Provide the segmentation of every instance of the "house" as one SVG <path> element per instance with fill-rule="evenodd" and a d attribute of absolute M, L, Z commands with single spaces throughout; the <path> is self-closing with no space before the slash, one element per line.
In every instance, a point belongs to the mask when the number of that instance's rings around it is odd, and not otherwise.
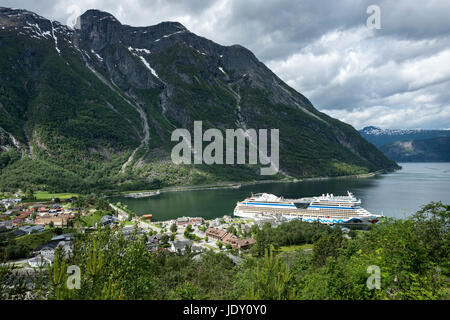
<path fill-rule="evenodd" d="M 253 238 L 242 239 L 231 234 L 227 234 L 225 238 L 222 240 L 225 245 L 229 244 L 231 245 L 233 249 L 246 250 L 252 245 L 256 242 Z"/>
<path fill-rule="evenodd" d="M 41 249 L 37 252 L 38 254 L 39 255 L 45 257 L 50 257 L 54 255 L 56 247 L 46 246 L 45 247 Z"/>
<path fill-rule="evenodd" d="M 153 235 L 148 237 L 148 241 L 152 243 L 159 243 L 161 240 L 163 236 L 163 234 L 159 233 L 155 235 Z"/>
<path fill-rule="evenodd" d="M 256 240 L 252 238 L 247 238 L 245 239 L 240 239 L 238 240 L 236 245 L 236 249 L 242 250 L 246 250 L 250 248 L 250 246 L 251 246 L 256 243 Z"/>
<path fill-rule="evenodd" d="M 55 250 L 58 248 L 61 248 L 66 257 L 72 252 L 71 242 L 72 238 L 71 234 L 63 234 L 54 237 L 47 243 L 43 245 L 36 247 L 33 251 L 33 256 L 38 256 L 49 257 L 55 254 Z"/>
<path fill-rule="evenodd" d="M 195 253 L 199 253 L 203 252 L 203 248 L 200 246 L 192 246 L 191 248 L 191 252 Z"/>
<path fill-rule="evenodd" d="M 171 243 L 171 247 L 170 250 L 174 252 L 178 252 L 179 250 L 182 254 L 186 249 L 188 247 L 192 248 L 193 241 L 189 241 L 191 240 L 187 241 L 175 241 Z"/>
<path fill-rule="evenodd" d="M 222 241 L 225 245 L 230 244 L 231 245 L 233 249 L 245 250 L 255 243 L 255 240 L 251 238 L 243 239 L 233 235 L 232 233 L 228 233 L 227 231 L 214 228 L 208 228 L 206 231 L 206 236 Z"/>
<path fill-rule="evenodd" d="M 48 265 L 52 265 L 52 264 L 54 260 L 54 255 L 52 256 L 45 256 L 47 257 L 39 256 L 35 257 L 28 260 L 28 264 L 33 268 L 42 268 L 47 266 Z"/>
<path fill-rule="evenodd" d="M 23 236 L 27 234 L 26 232 L 19 229 L 15 230 L 13 232 L 14 237 L 18 237 Z"/>
<path fill-rule="evenodd" d="M 189 217 L 180 217 L 182 218 L 178 218 L 177 221 L 177 225 L 185 225 L 189 224 Z"/>
<path fill-rule="evenodd" d="M 54 226 L 66 226 L 69 219 L 73 219 L 75 217 L 72 215 L 61 214 L 57 216 L 40 216 L 36 217 L 35 222 L 35 224 L 42 225 L 48 225 L 52 223 L 52 221 Z"/>
<path fill-rule="evenodd" d="M 1 201 L 2 203 L 5 207 L 7 210 L 9 207 L 13 207 L 14 206 L 14 202 L 12 201 L 10 200 L 12 199 L 2 199 Z"/>
<path fill-rule="evenodd" d="M 142 219 L 151 221 L 152 219 L 152 214 L 148 214 L 146 215 L 142 215 Z"/>
<path fill-rule="evenodd" d="M 72 253 L 72 249 L 71 242 L 61 241 L 60 241 L 57 246 L 56 248 L 61 248 L 62 252 L 66 258 L 68 258 L 70 253 Z"/>
<path fill-rule="evenodd" d="M 19 213 L 19 217 L 27 218 L 28 217 L 33 214 L 32 213 L 31 211 L 20 211 Z"/>
<path fill-rule="evenodd" d="M 72 235 L 70 234 L 60 234 L 62 235 L 53 236 L 55 237 L 51 238 L 50 242 L 56 242 L 65 241 L 67 242 L 72 240 Z"/>
<path fill-rule="evenodd" d="M 136 234 L 141 234 L 142 232 L 141 228 L 139 228 L 136 230 L 134 225 L 130 225 L 123 227 L 120 231 L 124 236 L 128 236 L 136 232 Z"/>
<path fill-rule="evenodd" d="M 37 209 L 39 213 L 48 213 L 49 211 L 49 209 L 47 207 L 43 206 L 41 207 L 40 207 Z"/>
<path fill-rule="evenodd" d="M 204 223 L 204 219 L 200 217 L 181 217 L 183 218 L 178 218 L 176 221 L 177 225 L 200 225 Z"/>
<path fill-rule="evenodd" d="M 10 220 L 6 220 L 8 221 L 1 221 L 0 224 L 0 231 L 5 231 L 12 228 L 13 226 L 12 221 Z"/>
<path fill-rule="evenodd" d="M 214 228 L 208 228 L 206 231 L 206 236 L 210 238 L 215 238 L 213 239 L 221 240 L 227 235 L 227 231 Z"/>
<path fill-rule="evenodd" d="M 147 242 L 146 247 L 149 252 L 157 252 L 159 248 L 158 244 L 156 243 L 148 243 Z"/>
<path fill-rule="evenodd" d="M 35 226 L 25 226 L 18 229 L 28 234 L 40 233 L 46 230 L 45 229 L 43 226 L 37 225 Z"/>
<path fill-rule="evenodd" d="M 113 217 L 109 215 L 106 215 L 101 218 L 101 222 L 103 226 L 107 226 L 113 224 L 115 220 L 114 219 Z"/>
<path fill-rule="evenodd" d="M 25 218 L 19 217 L 15 217 L 14 219 L 13 217 L 12 223 L 13 225 L 18 226 L 22 226 L 24 224 Z"/>
<path fill-rule="evenodd" d="M 204 223 L 204 219 L 200 217 L 193 217 L 195 218 L 190 218 L 190 223 L 196 226 L 199 225 L 205 224 Z"/>

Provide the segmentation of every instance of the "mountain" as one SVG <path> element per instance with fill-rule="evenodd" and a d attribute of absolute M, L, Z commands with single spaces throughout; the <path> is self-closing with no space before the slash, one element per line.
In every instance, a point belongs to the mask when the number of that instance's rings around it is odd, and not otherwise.
<path fill-rule="evenodd" d="M 239 45 L 223 46 L 196 35 L 177 22 L 164 22 L 150 27 L 134 27 L 121 24 L 112 14 L 90 9 L 82 15 L 75 30 L 25 10 L 0 8 L 0 189 L 29 188 L 89 191 L 103 189 L 136 190 L 169 185 L 299 177 L 336 176 L 380 170 L 391 170 L 398 167 L 358 134 L 354 128 L 316 110 L 308 99 L 287 85 L 245 48 Z M 274 176 L 260 176 L 257 165 L 174 165 L 170 159 L 171 148 L 177 143 L 171 141 L 171 132 L 177 128 L 192 129 L 195 120 L 203 120 L 203 128 L 233 129 L 237 128 L 280 129 L 280 172 Z"/>
<path fill-rule="evenodd" d="M 359 131 L 361 135 L 376 146 L 379 147 L 401 141 L 420 140 L 438 137 L 450 137 L 450 130 L 434 130 L 412 129 L 382 129 L 372 126 L 368 126 Z"/>
<path fill-rule="evenodd" d="M 380 147 L 380 150 L 391 159 L 402 162 L 450 162 L 450 137 L 435 137 L 437 138 L 432 138 L 420 140 L 398 141 L 392 144 Z"/>

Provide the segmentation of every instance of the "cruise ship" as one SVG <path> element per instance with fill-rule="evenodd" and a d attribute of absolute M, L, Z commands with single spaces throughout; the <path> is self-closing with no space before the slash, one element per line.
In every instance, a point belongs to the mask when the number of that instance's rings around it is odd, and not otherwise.
<path fill-rule="evenodd" d="M 235 216 L 255 219 L 267 217 L 282 217 L 288 220 L 297 219 L 309 222 L 318 222 L 331 225 L 340 224 L 368 224 L 378 222 L 382 215 L 375 215 L 361 207 L 361 200 L 356 198 L 351 192 L 347 192 L 347 196 L 336 196 L 332 194 L 328 194 L 316 197 L 296 199 L 285 199 L 272 194 L 262 193 L 256 194 L 238 203 L 233 211 Z"/>

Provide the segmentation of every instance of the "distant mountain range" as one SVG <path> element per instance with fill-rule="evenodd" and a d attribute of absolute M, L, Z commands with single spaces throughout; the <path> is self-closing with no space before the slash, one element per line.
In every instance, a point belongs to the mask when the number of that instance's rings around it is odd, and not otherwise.
<path fill-rule="evenodd" d="M 245 48 L 239 45 L 223 46 L 196 35 L 178 22 L 163 22 L 149 27 L 134 27 L 122 24 L 109 13 L 96 10 L 85 11 L 74 29 L 25 10 L 0 8 L 0 189 L 33 188 L 88 191 L 94 189 L 142 190 L 165 185 L 200 184 L 222 181 L 235 181 L 292 177 L 336 176 L 395 169 L 397 165 L 359 135 L 353 127 L 316 110 L 307 98 L 286 84 Z M 195 120 L 202 120 L 204 129 L 213 128 L 224 129 L 249 128 L 280 129 L 280 172 L 275 176 L 260 176 L 258 165 L 174 165 L 170 159 L 171 148 L 177 143 L 171 141 L 171 132 L 177 128 L 193 129 Z"/>
<path fill-rule="evenodd" d="M 434 130 L 412 129 L 382 129 L 372 126 L 368 126 L 359 131 L 362 136 L 375 145 L 387 156 L 394 161 L 403 162 L 433 162 L 450 161 L 450 130 Z"/>

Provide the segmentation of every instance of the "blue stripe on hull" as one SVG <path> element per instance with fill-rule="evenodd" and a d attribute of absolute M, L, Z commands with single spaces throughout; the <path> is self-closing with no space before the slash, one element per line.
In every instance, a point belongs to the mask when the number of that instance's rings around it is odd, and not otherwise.
<path fill-rule="evenodd" d="M 272 206 L 289 207 L 296 208 L 296 206 L 292 204 L 278 204 L 262 203 L 243 203 L 244 205 L 253 206 Z"/>
<path fill-rule="evenodd" d="M 319 206 L 311 205 L 307 208 L 318 208 L 335 209 L 347 209 L 354 210 L 357 208 L 353 207 L 341 207 L 333 206 L 335 207 L 329 206 Z"/>

